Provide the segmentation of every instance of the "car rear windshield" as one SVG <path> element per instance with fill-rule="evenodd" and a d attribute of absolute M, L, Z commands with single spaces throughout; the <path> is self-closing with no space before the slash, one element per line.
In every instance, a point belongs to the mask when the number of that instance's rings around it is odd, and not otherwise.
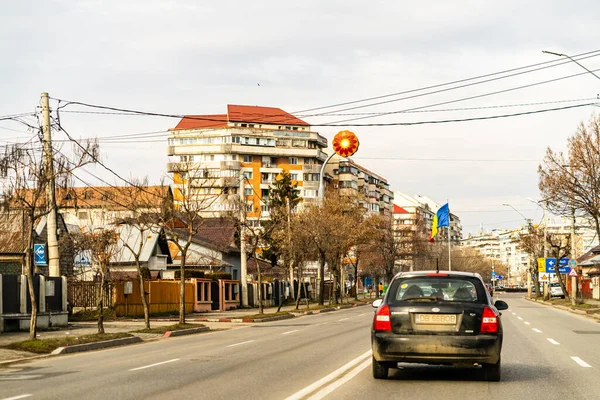
<path fill-rule="evenodd" d="M 485 291 L 481 283 L 478 279 L 469 277 L 450 277 L 420 276 L 396 279 L 391 285 L 388 296 L 388 303 L 393 304 L 397 303 L 427 301 L 463 302 L 478 303 L 486 303 Z"/>

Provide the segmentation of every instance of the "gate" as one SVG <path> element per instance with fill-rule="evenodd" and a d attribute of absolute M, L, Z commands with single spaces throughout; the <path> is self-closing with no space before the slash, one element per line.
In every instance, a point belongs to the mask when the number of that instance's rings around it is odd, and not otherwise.
<path fill-rule="evenodd" d="M 18 313 L 20 312 L 20 275 L 2 275 L 2 295 L 3 313 L 7 314 Z"/>
<path fill-rule="evenodd" d="M 217 281 L 212 281 L 211 284 L 211 310 L 219 310 L 220 308 L 220 301 L 219 297 L 220 297 L 219 285 Z"/>

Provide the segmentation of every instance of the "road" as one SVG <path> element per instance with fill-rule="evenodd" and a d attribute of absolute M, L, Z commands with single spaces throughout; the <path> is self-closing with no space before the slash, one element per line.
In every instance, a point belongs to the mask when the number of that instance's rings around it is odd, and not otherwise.
<path fill-rule="evenodd" d="M 371 377 L 370 330 L 372 311 L 368 306 L 268 323 L 256 324 L 238 329 L 164 340 L 108 350 L 42 359 L 0 370 L 0 398 L 63 399 L 140 399 L 218 399 L 222 398 L 273 399 L 329 398 L 334 399 L 380 398 L 433 399 L 469 399 L 474 398 L 497 399 L 596 399 L 600 397 L 600 324 L 584 317 L 526 301 L 519 295 L 500 295 L 511 307 L 502 317 L 505 334 L 503 353 L 503 380 L 497 384 L 483 381 L 478 370 L 472 368 L 402 365 L 401 369 L 392 371 L 388 380 L 376 381 Z"/>

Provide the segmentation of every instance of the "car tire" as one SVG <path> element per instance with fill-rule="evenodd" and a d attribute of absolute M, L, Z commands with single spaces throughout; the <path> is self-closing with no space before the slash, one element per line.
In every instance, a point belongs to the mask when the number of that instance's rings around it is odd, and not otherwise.
<path fill-rule="evenodd" d="M 374 357 L 372 359 L 372 364 L 373 378 L 378 379 L 387 379 L 389 370 L 388 366 L 385 363 L 376 361 Z"/>
<path fill-rule="evenodd" d="M 500 381 L 501 377 L 501 361 L 500 358 L 496 364 L 484 364 L 483 366 L 484 380 L 492 382 L 496 382 Z"/>

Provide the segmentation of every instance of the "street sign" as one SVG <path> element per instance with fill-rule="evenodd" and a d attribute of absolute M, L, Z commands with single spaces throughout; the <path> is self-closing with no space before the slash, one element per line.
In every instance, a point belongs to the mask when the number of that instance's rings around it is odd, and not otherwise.
<path fill-rule="evenodd" d="M 45 252 L 45 244 L 34 244 L 34 264 L 37 265 L 47 265 L 46 257 Z"/>
<path fill-rule="evenodd" d="M 570 259 L 572 260 L 569 260 L 568 264 L 570 268 L 574 269 L 577 265 L 577 261 L 574 259 Z"/>
<path fill-rule="evenodd" d="M 497 275 L 497 279 L 500 280 L 504 279 L 505 278 L 501 275 Z"/>
<path fill-rule="evenodd" d="M 539 275 L 539 282 L 548 282 L 549 276 L 549 274 L 543 273 Z"/>
<path fill-rule="evenodd" d="M 537 259 L 538 263 L 538 272 L 541 273 L 545 273 L 546 271 L 546 263 L 545 258 L 539 258 Z"/>
<path fill-rule="evenodd" d="M 494 271 L 493 270 L 491 274 L 493 278 L 494 277 L 496 276 L 496 272 Z"/>
<path fill-rule="evenodd" d="M 90 266 L 91 264 L 91 255 L 89 251 L 83 251 L 75 255 L 74 264 L 76 266 Z"/>
<path fill-rule="evenodd" d="M 546 264 L 545 262 L 546 268 L 546 273 L 555 273 L 556 271 L 556 267 L 557 261 L 556 263 L 556 258 L 546 258 Z"/>
<path fill-rule="evenodd" d="M 559 273 L 562 274 L 567 274 L 569 273 L 571 268 L 568 265 L 570 261 L 568 258 L 561 258 L 559 264 Z"/>
<path fill-rule="evenodd" d="M 570 277 L 576 277 L 578 276 L 576 271 L 573 267 L 573 270 L 572 268 L 568 275 Z"/>

